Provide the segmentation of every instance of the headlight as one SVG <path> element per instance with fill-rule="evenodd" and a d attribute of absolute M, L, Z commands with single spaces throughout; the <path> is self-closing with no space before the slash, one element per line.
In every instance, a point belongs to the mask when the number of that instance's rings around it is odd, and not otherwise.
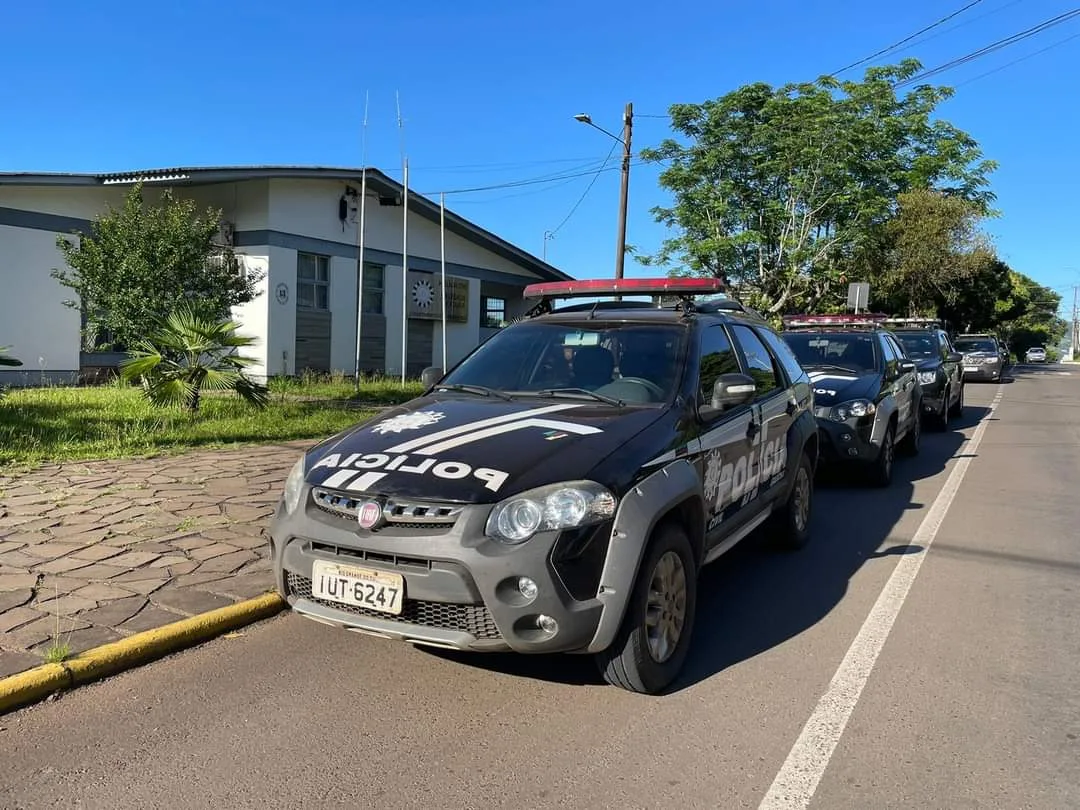
<path fill-rule="evenodd" d="M 937 371 L 924 371 L 918 373 L 918 380 L 921 385 L 932 385 L 937 379 Z"/>
<path fill-rule="evenodd" d="M 305 458 L 303 455 L 293 466 L 286 480 L 284 488 L 284 501 L 287 514 L 293 513 L 299 504 L 300 499 L 303 489 L 305 473 Z"/>
<path fill-rule="evenodd" d="M 851 418 L 857 418 L 873 414 L 876 410 L 876 406 L 870 401 L 863 399 L 858 399 L 839 404 L 833 407 L 830 417 L 833 421 L 844 422 Z"/>
<path fill-rule="evenodd" d="M 499 503 L 492 510 L 488 518 L 485 531 L 487 536 L 504 543 L 512 545 L 523 543 L 539 532 L 568 529 L 599 523 L 615 514 L 616 499 L 607 489 L 593 482 L 579 481 L 550 485 L 526 492 Z"/>

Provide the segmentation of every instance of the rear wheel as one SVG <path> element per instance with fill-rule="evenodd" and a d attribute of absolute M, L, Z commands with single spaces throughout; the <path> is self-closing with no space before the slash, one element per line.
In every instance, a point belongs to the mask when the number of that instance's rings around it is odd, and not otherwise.
<path fill-rule="evenodd" d="M 604 681 L 632 692 L 655 694 L 663 690 L 678 676 L 688 653 L 696 606 L 697 568 L 690 542 L 684 529 L 677 524 L 666 524 L 659 528 L 642 563 L 619 633 L 610 647 L 595 656 Z"/>
<path fill-rule="evenodd" d="M 951 409 L 950 401 L 952 396 L 952 391 L 947 387 L 944 391 L 942 397 L 942 404 L 939 412 L 934 415 L 934 426 L 939 430 L 947 430 L 950 419 Z"/>
<path fill-rule="evenodd" d="M 901 449 L 904 454 L 908 456 L 915 456 L 920 452 L 922 424 L 921 413 L 922 406 L 920 401 L 914 405 L 913 410 L 914 416 L 912 423 L 901 444 Z"/>
<path fill-rule="evenodd" d="M 801 457 L 789 495 L 781 508 L 775 513 L 776 539 L 781 547 L 791 550 L 798 550 L 805 546 L 810 538 L 810 522 L 812 514 L 813 494 L 813 473 L 811 461 L 804 453 Z"/>
<path fill-rule="evenodd" d="M 959 391 L 957 397 L 956 403 L 950 407 L 951 416 L 958 417 L 962 416 L 964 404 L 964 386 L 961 382 L 959 386 Z"/>

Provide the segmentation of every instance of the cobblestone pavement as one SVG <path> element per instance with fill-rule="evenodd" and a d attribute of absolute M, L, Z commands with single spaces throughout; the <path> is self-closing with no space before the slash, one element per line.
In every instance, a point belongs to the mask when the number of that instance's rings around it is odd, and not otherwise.
<path fill-rule="evenodd" d="M 53 644 L 69 644 L 71 654 L 257 595 L 273 587 L 265 531 L 291 464 L 311 442 L 302 441 L 224 451 L 200 451 L 162 458 L 68 463 L 41 467 L 23 475 L 0 475 L 0 678 L 39 665 Z"/>

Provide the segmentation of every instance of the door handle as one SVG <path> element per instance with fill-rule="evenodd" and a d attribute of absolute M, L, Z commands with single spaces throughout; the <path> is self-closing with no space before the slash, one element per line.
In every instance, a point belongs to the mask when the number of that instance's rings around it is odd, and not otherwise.
<path fill-rule="evenodd" d="M 797 409 L 797 403 L 793 400 L 788 400 L 786 408 L 786 412 L 788 416 L 794 415 Z"/>

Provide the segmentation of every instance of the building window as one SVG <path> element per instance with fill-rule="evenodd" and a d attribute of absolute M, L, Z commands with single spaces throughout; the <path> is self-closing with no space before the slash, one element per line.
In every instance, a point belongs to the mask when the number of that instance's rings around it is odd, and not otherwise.
<path fill-rule="evenodd" d="M 384 281 L 385 267 L 378 265 L 365 263 L 363 270 L 362 312 L 366 314 L 384 314 Z"/>
<path fill-rule="evenodd" d="M 319 310 L 329 310 L 329 266 L 330 260 L 328 256 L 305 253 L 297 253 L 297 305 L 303 308 Z"/>
<path fill-rule="evenodd" d="M 482 300 L 482 326 L 486 328 L 500 328 L 506 325 L 506 299 L 486 296 Z"/>

